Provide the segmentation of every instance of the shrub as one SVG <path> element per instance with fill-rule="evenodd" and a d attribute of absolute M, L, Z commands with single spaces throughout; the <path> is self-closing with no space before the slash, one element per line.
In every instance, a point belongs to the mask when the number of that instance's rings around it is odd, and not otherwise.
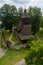
<path fill-rule="evenodd" d="M 39 47 L 35 47 L 30 50 L 28 54 L 25 58 L 25 61 L 27 65 L 43 65 L 43 46 L 37 46 Z"/>
<path fill-rule="evenodd" d="M 32 47 L 37 46 L 37 44 L 41 41 L 37 40 L 33 35 L 27 42 L 27 46 L 31 48 Z"/>
<path fill-rule="evenodd" d="M 29 40 L 30 41 L 35 40 L 35 36 L 32 35 Z"/>
<path fill-rule="evenodd" d="M 33 42 L 32 40 L 30 44 L 29 44 L 31 48 L 37 47 L 40 46 L 41 42 L 42 41 L 37 40 L 33 40 Z"/>
<path fill-rule="evenodd" d="M 43 30 L 39 30 L 38 33 L 37 33 L 40 38 L 43 38 Z"/>
<path fill-rule="evenodd" d="M 43 45 L 43 41 L 41 40 L 37 40 L 33 35 L 27 42 L 28 49 L 29 47 L 30 49 L 34 47 L 39 47 L 37 46 Z"/>

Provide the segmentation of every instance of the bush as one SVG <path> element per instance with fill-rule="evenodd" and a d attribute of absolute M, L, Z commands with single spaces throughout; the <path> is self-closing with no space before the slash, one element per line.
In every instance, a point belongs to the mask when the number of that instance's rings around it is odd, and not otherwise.
<path fill-rule="evenodd" d="M 37 44 L 41 41 L 37 40 L 33 35 L 27 42 L 27 46 L 31 48 L 32 47 L 37 46 Z"/>
<path fill-rule="evenodd" d="M 26 64 L 29 65 L 43 65 L 43 46 L 38 46 L 33 48 L 29 51 L 29 52 L 27 56 L 25 58 Z"/>
<path fill-rule="evenodd" d="M 30 39 L 28 40 L 30 41 L 35 40 L 35 36 L 32 35 Z"/>
<path fill-rule="evenodd" d="M 39 44 L 43 43 L 39 40 L 33 40 L 32 42 L 31 40 L 29 44 L 28 42 L 28 46 L 30 46 L 30 48 L 36 47 L 41 45 Z"/>
<path fill-rule="evenodd" d="M 38 33 L 37 33 L 40 38 L 43 38 L 43 30 L 39 30 Z"/>

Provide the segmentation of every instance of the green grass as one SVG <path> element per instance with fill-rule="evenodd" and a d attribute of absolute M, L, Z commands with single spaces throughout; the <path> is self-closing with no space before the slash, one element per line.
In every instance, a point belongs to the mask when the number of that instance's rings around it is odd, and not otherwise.
<path fill-rule="evenodd" d="M 16 46 L 22 45 L 18 40 L 15 45 Z"/>
<path fill-rule="evenodd" d="M 9 49 L 6 54 L 5 54 L 3 58 L 0 59 L 0 65 L 13 65 L 19 61 L 23 58 L 25 57 L 28 52 L 28 50 L 26 49 L 21 49 L 17 51 L 18 50 L 15 50 Z"/>
<path fill-rule="evenodd" d="M 10 39 L 9 38 L 11 34 L 8 30 L 4 30 L 5 39 L 6 41 Z"/>
<path fill-rule="evenodd" d="M 0 32 L 0 48 L 4 48 L 3 47 L 1 39 L 1 30 Z"/>
<path fill-rule="evenodd" d="M 4 48 L 3 47 L 1 39 L 1 30 L 0 32 L 0 48 Z"/>
<path fill-rule="evenodd" d="M 1 47 L 1 31 L 0 33 L 0 49 Z"/>
<path fill-rule="evenodd" d="M 6 53 L 0 60 L 0 65 L 13 65 L 23 58 L 25 57 L 28 52 L 28 50 L 27 49 L 23 49 L 17 50 L 9 49 Z M 17 40 L 16 35 L 13 35 L 12 39 L 14 42 L 18 42 L 14 45 L 19 45 L 21 43 Z M 4 31 L 5 37 L 7 41 L 8 39 L 10 35 L 11 34 L 7 31 Z"/>
<path fill-rule="evenodd" d="M 15 34 L 14 33 L 11 39 L 11 41 L 12 41 L 17 44 L 13 44 L 11 45 L 18 46 L 16 45 L 21 45 L 21 44 L 17 38 Z"/>
<path fill-rule="evenodd" d="M 4 30 L 5 40 L 6 42 L 8 40 L 11 34 L 8 30 Z M 0 33 L 0 48 L 4 48 L 4 47 L 1 42 L 1 31 Z"/>
<path fill-rule="evenodd" d="M 6 53 L 0 60 L 0 65 L 13 65 L 25 57 L 29 51 L 27 50 L 29 49 L 23 49 L 17 50 L 9 49 Z M 15 33 L 14 35 L 13 35 L 11 40 L 14 42 L 16 42 L 17 40 Z M 7 37 L 6 39 L 7 41 L 10 35 L 10 33 L 6 31 L 5 32 L 5 37 Z M 42 32 L 38 32 L 38 34 L 40 37 L 43 37 L 42 34 L 43 36 L 43 33 Z M 43 46 L 43 41 L 41 41 L 42 44 L 41 45 Z M 20 44 L 19 43 L 18 41 L 17 44 L 16 45 Z"/>
<path fill-rule="evenodd" d="M 14 33 L 11 39 L 14 43 L 15 42 L 18 40 L 15 34 Z"/>

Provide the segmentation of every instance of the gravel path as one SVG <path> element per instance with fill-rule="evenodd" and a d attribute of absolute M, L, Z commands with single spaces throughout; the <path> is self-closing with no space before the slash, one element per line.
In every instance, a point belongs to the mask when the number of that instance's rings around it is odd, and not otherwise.
<path fill-rule="evenodd" d="M 16 65 L 26 65 L 25 60 L 23 58 L 22 60 L 15 64 Z"/>
<path fill-rule="evenodd" d="M 2 56 L 6 54 L 4 53 L 6 53 L 8 49 L 5 50 L 5 49 L 0 48 L 0 58 L 4 57 Z"/>

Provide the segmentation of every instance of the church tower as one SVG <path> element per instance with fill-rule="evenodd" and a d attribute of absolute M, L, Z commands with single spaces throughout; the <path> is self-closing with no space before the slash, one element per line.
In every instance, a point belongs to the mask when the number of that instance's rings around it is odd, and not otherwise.
<path fill-rule="evenodd" d="M 30 22 L 30 18 L 27 12 L 26 13 L 26 9 L 25 8 L 24 12 L 21 17 L 19 22 L 15 31 L 16 31 L 17 35 L 20 40 L 26 40 L 30 39 L 31 35 L 32 35 Z"/>

